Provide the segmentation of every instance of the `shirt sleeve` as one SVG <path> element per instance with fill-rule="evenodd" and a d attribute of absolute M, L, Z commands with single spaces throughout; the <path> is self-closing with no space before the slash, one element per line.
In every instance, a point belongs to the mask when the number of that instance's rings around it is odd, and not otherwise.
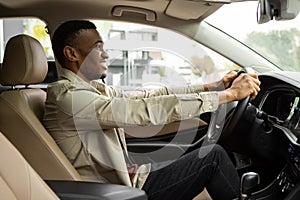
<path fill-rule="evenodd" d="M 84 121 L 93 121 L 97 120 L 99 124 L 102 128 L 123 127 L 134 126 L 159 125 L 190 118 L 198 116 L 202 113 L 216 110 L 218 106 L 218 92 L 207 92 L 187 94 L 174 94 L 174 93 L 166 95 L 149 95 L 146 99 L 139 96 L 134 98 L 116 97 L 108 97 L 94 92 L 82 90 L 72 92 L 72 104 L 72 114 L 75 119 L 84 119 Z"/>
<path fill-rule="evenodd" d="M 199 84 L 195 85 L 188 85 L 185 87 L 163 87 L 158 89 L 152 90 L 145 90 L 129 91 L 119 90 L 112 87 L 109 87 L 110 92 L 112 96 L 118 97 L 122 97 L 134 99 L 148 98 L 158 96 L 164 95 L 179 94 L 188 94 L 199 93 L 204 91 L 203 85 Z"/>

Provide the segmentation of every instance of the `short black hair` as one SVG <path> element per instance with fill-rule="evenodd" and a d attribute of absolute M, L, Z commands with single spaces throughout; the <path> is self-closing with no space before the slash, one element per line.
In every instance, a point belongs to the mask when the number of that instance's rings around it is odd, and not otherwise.
<path fill-rule="evenodd" d="M 63 23 L 56 29 L 52 38 L 52 48 L 55 56 L 58 61 L 62 66 L 65 64 L 65 60 L 63 52 L 64 47 L 67 45 L 73 46 L 74 45 L 73 41 L 76 39 L 79 34 L 81 30 L 92 29 L 96 29 L 96 26 L 92 22 L 85 20 L 71 20 Z"/>

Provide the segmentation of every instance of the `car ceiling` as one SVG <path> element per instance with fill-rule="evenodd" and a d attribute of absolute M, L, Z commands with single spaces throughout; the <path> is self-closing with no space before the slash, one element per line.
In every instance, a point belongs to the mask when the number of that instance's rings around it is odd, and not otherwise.
<path fill-rule="evenodd" d="M 62 21 L 70 19 L 101 19 L 123 21 L 128 21 L 151 25 L 169 28 L 176 30 L 185 29 L 192 32 L 194 25 L 208 16 L 229 0 L 0 0 L 0 17 L 16 17 L 33 16 L 38 17 L 46 21 L 49 26 L 55 26 Z"/>
<path fill-rule="evenodd" d="M 202 19 L 202 17 L 208 15 L 217 8 L 218 8 L 220 4 L 225 3 L 230 0 L 162 0 L 97 0 L 33 0 L 0 0 L 2 8 L 22 9 L 26 9 L 32 13 L 40 13 L 40 12 L 53 14 L 53 12 L 62 11 L 66 12 L 65 8 L 78 8 L 74 11 L 79 11 L 83 9 L 82 4 L 85 9 L 91 9 L 91 15 L 95 10 L 98 11 L 107 12 L 113 10 L 115 6 L 123 6 L 139 8 L 151 11 L 154 11 L 158 15 L 163 14 L 180 19 L 186 20 L 195 19 Z M 220 1 L 222 3 L 212 3 Z M 81 14 L 80 13 L 73 13 L 75 14 Z M 60 5 L 65 5 L 65 7 Z"/>

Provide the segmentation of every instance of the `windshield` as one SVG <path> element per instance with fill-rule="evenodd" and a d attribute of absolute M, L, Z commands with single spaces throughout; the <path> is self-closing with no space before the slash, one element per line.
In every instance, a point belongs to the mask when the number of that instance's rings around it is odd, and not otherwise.
<path fill-rule="evenodd" d="M 263 24 L 258 24 L 256 18 L 257 2 L 252 1 L 250 2 L 243 2 L 228 4 L 223 6 L 217 11 L 205 20 L 209 23 L 223 31 L 240 41 L 282 69 L 292 71 L 300 71 L 300 15 L 296 18 L 292 20 L 278 21 L 273 20 Z"/>

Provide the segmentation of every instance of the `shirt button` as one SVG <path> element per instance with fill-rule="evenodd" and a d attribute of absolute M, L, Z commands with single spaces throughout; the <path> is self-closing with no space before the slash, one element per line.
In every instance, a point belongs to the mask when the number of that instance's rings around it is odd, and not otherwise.
<path fill-rule="evenodd" d="M 191 112 L 190 114 L 189 112 L 188 117 L 190 117 L 191 119 L 192 115 Z"/>
<path fill-rule="evenodd" d="M 213 108 L 212 104 L 210 104 L 209 107 L 210 110 L 214 109 Z"/>

